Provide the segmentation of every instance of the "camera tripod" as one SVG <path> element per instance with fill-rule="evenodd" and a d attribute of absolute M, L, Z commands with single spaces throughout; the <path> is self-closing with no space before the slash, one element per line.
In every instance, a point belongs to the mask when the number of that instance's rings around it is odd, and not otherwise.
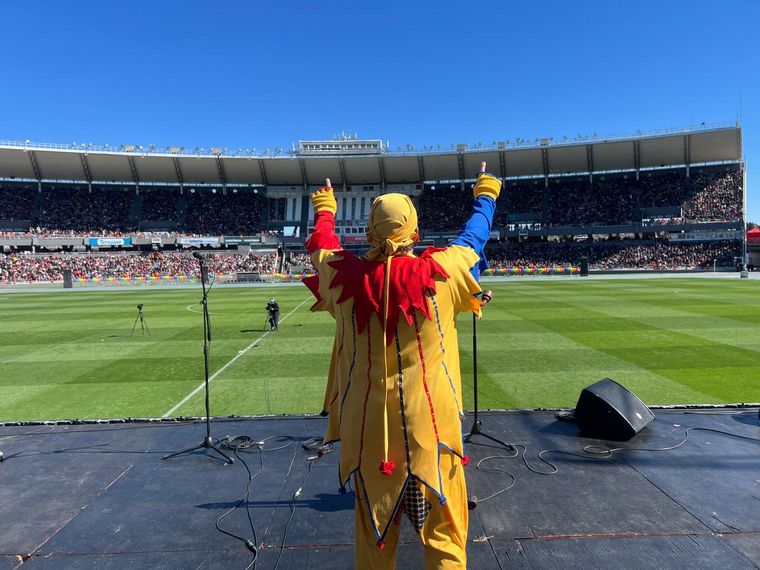
<path fill-rule="evenodd" d="M 151 335 L 147 323 L 144 318 L 144 315 L 142 311 L 144 305 L 140 304 L 137 307 L 138 312 L 134 322 L 130 336 L 131 337 L 133 336 L 138 320 L 140 323 L 143 337 L 147 331 L 149 337 Z"/>

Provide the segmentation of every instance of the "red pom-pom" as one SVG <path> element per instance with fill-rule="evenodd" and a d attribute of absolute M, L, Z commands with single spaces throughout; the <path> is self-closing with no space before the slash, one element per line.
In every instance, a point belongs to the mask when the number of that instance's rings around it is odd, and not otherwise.
<path fill-rule="evenodd" d="M 381 461 L 379 468 L 380 472 L 384 475 L 389 476 L 392 474 L 393 469 L 395 469 L 395 464 L 391 461 Z"/>
<path fill-rule="evenodd" d="M 384 550 L 385 546 L 385 545 L 384 541 L 381 540 L 377 542 L 377 546 L 380 550 Z"/>
<path fill-rule="evenodd" d="M 469 464 L 470 460 L 470 459 L 469 455 L 464 455 L 461 459 L 461 463 L 463 466 L 467 466 Z"/>

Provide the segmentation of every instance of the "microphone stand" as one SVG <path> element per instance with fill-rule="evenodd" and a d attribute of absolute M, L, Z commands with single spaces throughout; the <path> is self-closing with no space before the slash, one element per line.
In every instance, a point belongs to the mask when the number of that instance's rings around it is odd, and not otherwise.
<path fill-rule="evenodd" d="M 469 443 L 473 435 L 479 435 L 500 445 L 510 452 L 514 452 L 516 447 L 483 431 L 483 421 L 479 418 L 478 395 L 478 364 L 477 357 L 478 353 L 477 346 L 477 324 L 478 318 L 474 312 L 472 316 L 473 320 L 473 378 L 474 400 L 474 421 L 470 430 L 465 436 L 465 440 Z M 481 306 L 485 306 L 492 298 L 488 291 L 483 293 L 481 302 Z"/>
<path fill-rule="evenodd" d="M 190 453 L 200 449 L 215 451 L 219 455 L 229 464 L 234 463 L 234 459 L 222 451 L 214 442 L 211 436 L 210 411 L 209 390 L 209 367 L 211 332 L 211 326 L 207 303 L 208 291 L 206 287 L 208 272 L 205 259 L 199 254 L 194 255 L 199 261 L 201 275 L 202 293 L 202 297 L 201 304 L 203 308 L 202 313 L 203 318 L 204 344 L 203 352 L 204 356 L 205 407 L 205 413 L 206 435 L 203 441 L 199 444 L 185 450 L 165 455 L 162 459 L 167 459 Z"/>

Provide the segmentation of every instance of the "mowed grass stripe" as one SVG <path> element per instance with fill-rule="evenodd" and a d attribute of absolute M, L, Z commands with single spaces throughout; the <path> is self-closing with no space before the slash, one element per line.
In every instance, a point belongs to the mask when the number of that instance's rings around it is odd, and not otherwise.
<path fill-rule="evenodd" d="M 631 322 L 638 334 L 646 334 L 650 336 L 649 346 L 630 346 L 622 339 L 618 347 L 610 347 L 608 338 L 603 347 L 594 341 L 594 336 L 600 331 L 572 332 L 573 337 L 582 343 L 652 371 L 677 383 L 704 394 L 706 399 L 683 399 L 685 395 L 678 389 L 663 387 L 664 396 L 670 401 L 682 401 L 686 403 L 705 403 L 711 401 L 754 401 L 760 385 L 753 373 L 760 362 L 757 353 L 730 345 L 711 343 L 704 339 L 663 326 L 653 326 L 634 316 L 645 310 L 640 307 L 634 307 L 618 291 L 615 299 L 596 298 L 592 308 L 589 304 L 570 300 L 562 301 L 557 298 L 551 301 L 541 297 L 541 303 L 547 308 L 558 307 L 563 309 L 570 305 L 593 317 L 603 315 L 601 322 L 617 322 L 617 330 L 623 330 Z M 663 334 L 674 341 L 667 344 L 657 341 Z M 664 325 L 670 321 L 677 322 L 677 318 L 665 318 L 657 320 Z M 644 398 L 649 403 L 662 403 Z M 639 326 L 647 327 L 642 332 Z"/>
<path fill-rule="evenodd" d="M 264 339 L 271 334 L 277 334 L 270 330 L 264 332 L 260 337 L 240 351 L 221 367 L 208 377 L 208 385 L 218 377 L 229 367 L 233 365 L 236 361 L 247 353 Z M 189 402 L 207 386 L 206 380 L 204 375 L 204 381 L 191 392 L 164 413 L 162 417 L 166 417 L 170 416 L 179 410 Z M 293 309 L 281 317 L 278 322 L 278 330 L 281 323 L 282 324 L 304 304 L 310 299 L 308 297 L 303 300 Z"/>
<path fill-rule="evenodd" d="M 198 292 L 191 290 L 140 290 L 125 292 L 108 291 L 105 295 L 79 291 L 36 294 L 42 312 L 66 298 L 73 319 L 63 318 L 59 315 L 47 322 L 31 322 L 23 315 L 15 322 L 16 330 L 10 336 L 20 345 L 9 350 L 4 345 L 0 381 L 1 392 L 19 395 L 0 399 L 0 419 L 85 418 L 130 415 L 159 415 L 202 379 L 202 328 L 200 315 L 186 309 L 190 303 L 197 305 Z M 257 328 L 263 325 L 263 308 L 274 291 L 267 289 L 214 289 L 210 298 L 213 316 L 212 366 L 225 362 L 262 333 Z M 146 317 L 152 336 L 142 336 L 138 323 L 134 338 L 129 336 L 139 302 L 144 303 Z M 49 358 L 51 354 L 66 353 L 72 343 L 79 346 L 83 357 L 64 362 Z M 277 289 L 284 310 L 288 309 L 290 296 L 304 299 L 305 289 Z M 118 315 L 111 321 L 98 318 L 107 304 Z M 172 344 L 171 338 L 184 338 L 181 351 Z M 44 333 L 45 343 L 40 345 L 38 336 L 46 327 L 54 329 Z M 12 306 L 16 297 L 7 295 L 4 307 Z M 94 318 L 90 320 L 88 307 L 98 307 Z M 22 363 L 7 363 L 8 358 L 21 359 Z M 103 350 L 112 341 L 116 345 Z"/>
<path fill-rule="evenodd" d="M 692 279 L 536 280 L 487 283 L 497 293 L 479 326 L 480 397 L 483 408 L 573 406 L 581 388 L 602 377 L 613 376 L 649 403 L 714 403 L 760 399 L 760 334 L 760 283 L 754 280 Z M 201 315 L 189 309 L 198 308 L 199 288 L 167 289 L 133 288 L 97 291 L 81 290 L 0 295 L 0 420 L 149 416 L 159 416 L 199 385 L 203 378 Z M 212 414 L 243 414 L 317 412 L 321 409 L 335 324 L 327 313 L 310 313 L 305 306 L 284 323 L 281 333 L 266 338 L 228 368 L 212 386 Z M 304 287 L 226 288 L 213 288 L 210 299 L 213 333 L 211 356 L 212 373 L 263 334 L 266 300 L 276 295 L 285 315 L 308 295 Z M 471 316 L 463 315 L 458 322 L 465 407 L 472 408 Z M 143 303 L 152 336 L 129 336 L 138 303 Z M 201 414 L 203 398 L 194 398 L 181 409 L 182 414 Z"/>
<path fill-rule="evenodd" d="M 710 399 L 708 395 L 683 386 L 637 363 L 584 342 L 574 333 L 565 331 L 563 327 L 551 327 L 559 321 L 544 318 L 535 320 L 535 314 L 541 315 L 555 310 L 550 302 L 542 298 L 540 309 L 524 297 L 525 293 L 516 290 L 511 298 L 505 300 L 506 305 L 498 311 L 509 315 L 492 315 L 493 307 L 484 319 L 479 338 L 479 380 L 484 377 L 501 391 L 495 395 L 481 388 L 480 399 L 487 405 L 498 406 L 506 401 L 517 401 L 524 407 L 568 406 L 574 404 L 582 388 L 605 376 L 610 376 L 627 385 L 635 384 L 645 397 L 654 397 L 665 389 L 677 392 L 680 398 L 698 401 Z M 542 331 L 534 348 L 510 351 L 511 338 L 520 338 L 526 331 L 535 337 L 537 331 Z M 544 378 L 535 388 L 522 385 L 522 379 Z M 520 334 L 513 335 L 516 328 Z"/>

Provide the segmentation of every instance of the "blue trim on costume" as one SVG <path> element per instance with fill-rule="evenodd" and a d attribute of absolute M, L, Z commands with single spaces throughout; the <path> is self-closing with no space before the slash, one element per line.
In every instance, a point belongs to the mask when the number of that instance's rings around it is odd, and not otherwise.
<path fill-rule="evenodd" d="M 496 204 L 494 199 L 489 196 L 483 195 L 475 198 L 473 206 L 474 211 L 471 217 L 462 227 L 457 237 L 448 244 L 451 245 L 458 245 L 472 248 L 480 257 L 479 262 L 469 270 L 477 281 L 481 272 L 489 268 L 484 252 L 484 248 L 490 235 Z"/>
<path fill-rule="evenodd" d="M 386 525 L 379 540 L 384 541 L 385 538 L 390 527 L 398 513 L 398 510 L 401 504 L 404 499 L 411 477 L 412 476 L 408 475 L 404 482 L 400 493 L 397 499 L 393 509 L 390 515 Z"/>
<path fill-rule="evenodd" d="M 431 295 L 430 298 L 433 304 L 436 322 L 440 336 L 440 347 L 442 354 L 442 366 L 451 387 L 459 415 L 463 416 L 463 411 L 458 399 L 457 392 L 445 361 L 444 335 L 439 315 L 438 306 L 434 295 Z"/>
<path fill-rule="evenodd" d="M 376 535 L 378 541 L 383 540 L 378 530 L 371 507 L 371 502 L 367 490 L 366 484 L 364 480 L 360 469 L 357 469 L 356 472 L 362 485 L 364 491 L 364 495 L 367 502 L 367 508 L 370 521 L 373 529 Z"/>
<path fill-rule="evenodd" d="M 416 481 L 420 482 L 423 485 L 429 489 L 437 496 L 441 505 L 445 504 L 446 500 L 445 496 L 431 485 L 422 479 L 413 474 Z M 440 450 L 439 455 L 440 457 Z M 439 472 L 440 474 L 440 467 Z"/>
<path fill-rule="evenodd" d="M 398 335 L 398 330 L 395 331 L 395 340 L 397 355 L 398 376 L 399 374 L 398 382 L 400 405 L 402 424 L 402 429 L 406 453 L 407 473 L 411 475 L 411 460 L 406 421 L 403 388 L 403 371 L 402 367 L 400 343 Z"/>
<path fill-rule="evenodd" d="M 445 444 L 441 442 L 439 445 L 457 457 L 462 458 L 463 456 L 458 453 L 453 449 L 446 444 Z"/>
<path fill-rule="evenodd" d="M 356 336 L 355 311 L 355 302 L 352 306 L 351 318 L 352 326 L 352 341 L 353 349 L 352 358 L 348 374 L 348 381 L 343 395 L 341 399 L 339 419 L 339 426 L 342 425 L 342 421 L 344 405 L 352 380 L 352 375 L 356 360 L 357 349 L 356 344 Z"/>

